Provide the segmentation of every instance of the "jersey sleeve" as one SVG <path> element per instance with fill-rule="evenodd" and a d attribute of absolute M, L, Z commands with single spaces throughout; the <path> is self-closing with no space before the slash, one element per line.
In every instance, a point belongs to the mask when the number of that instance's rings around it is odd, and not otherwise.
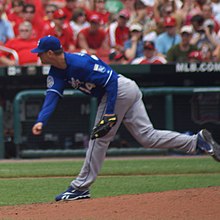
<path fill-rule="evenodd" d="M 55 109 L 59 99 L 60 96 L 62 98 L 65 85 L 65 73 L 52 67 L 47 78 L 47 91 L 43 106 L 38 116 L 37 122 L 42 122 L 44 126 L 46 124 L 49 118 Z"/>
<path fill-rule="evenodd" d="M 44 126 L 45 125 L 49 119 L 51 115 L 54 111 L 58 102 L 59 98 L 59 95 L 57 93 L 51 92 L 47 92 L 44 102 L 44 103 L 40 112 L 38 116 L 38 118 L 36 122 L 42 122 Z"/>
<path fill-rule="evenodd" d="M 118 78 L 114 76 L 112 76 L 112 78 L 107 84 L 105 87 L 105 89 L 107 96 L 107 103 L 106 112 L 104 113 L 109 114 L 113 114 L 114 112 L 115 104 L 117 96 L 118 86 Z"/>
<path fill-rule="evenodd" d="M 47 78 L 47 92 L 53 92 L 57 93 L 61 98 L 63 96 L 63 92 L 65 87 L 66 80 L 65 82 L 65 73 L 62 72 L 60 73 L 54 69 L 52 67 Z"/>

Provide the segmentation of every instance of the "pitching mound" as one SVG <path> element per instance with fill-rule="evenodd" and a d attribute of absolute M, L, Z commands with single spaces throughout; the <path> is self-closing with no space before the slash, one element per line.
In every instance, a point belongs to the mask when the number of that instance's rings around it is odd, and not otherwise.
<path fill-rule="evenodd" d="M 0 219 L 8 219 L 12 220 L 16 219 L 21 220 L 48 220 L 46 219 L 55 220 L 124 220 L 122 219 L 131 220 L 171 220 L 175 219 L 188 220 L 220 220 L 220 210 L 219 206 L 220 202 L 220 187 L 208 187 L 210 188 L 192 189 L 143 194 L 137 195 L 128 195 L 113 197 L 94 199 L 89 199 L 66 202 L 55 202 L 47 204 L 35 204 L 15 206 L 5 207 L 0 207 Z"/>

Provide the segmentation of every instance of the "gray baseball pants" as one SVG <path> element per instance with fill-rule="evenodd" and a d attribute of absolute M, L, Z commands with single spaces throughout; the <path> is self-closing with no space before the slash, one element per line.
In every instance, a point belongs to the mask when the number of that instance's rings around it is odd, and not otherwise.
<path fill-rule="evenodd" d="M 194 153 L 196 148 L 197 140 L 197 135 L 193 135 L 191 136 L 172 131 L 154 129 L 146 111 L 145 106 L 142 100 L 142 94 L 139 88 L 135 82 L 121 75 L 119 76 L 118 83 L 118 91 L 115 109 L 115 113 L 117 116 L 117 122 L 106 136 L 94 140 L 90 140 L 84 164 L 78 176 L 71 183 L 72 186 L 77 189 L 82 190 L 88 189 L 95 180 L 100 171 L 106 155 L 106 152 L 110 143 L 113 139 L 122 121 L 125 126 L 132 135 L 143 147 L 148 148 L 178 149 L 190 153 Z M 98 107 L 95 123 L 96 125 L 101 120 L 106 108 L 106 96 L 104 96 Z"/>

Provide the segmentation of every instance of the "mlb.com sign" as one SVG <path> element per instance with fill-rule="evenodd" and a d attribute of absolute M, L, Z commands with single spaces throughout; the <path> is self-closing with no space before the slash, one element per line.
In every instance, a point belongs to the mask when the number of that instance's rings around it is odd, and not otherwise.
<path fill-rule="evenodd" d="M 177 63 L 176 66 L 176 72 L 220 72 L 220 63 Z"/>

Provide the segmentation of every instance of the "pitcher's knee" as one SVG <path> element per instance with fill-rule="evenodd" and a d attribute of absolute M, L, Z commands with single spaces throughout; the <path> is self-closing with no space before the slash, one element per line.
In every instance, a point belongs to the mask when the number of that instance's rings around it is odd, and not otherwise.
<path fill-rule="evenodd" d="M 141 137 L 140 136 L 139 140 L 138 140 L 141 145 L 145 148 L 154 148 L 158 143 L 159 137 L 156 137 L 153 135 L 148 136 L 150 135 L 145 135 Z"/>

